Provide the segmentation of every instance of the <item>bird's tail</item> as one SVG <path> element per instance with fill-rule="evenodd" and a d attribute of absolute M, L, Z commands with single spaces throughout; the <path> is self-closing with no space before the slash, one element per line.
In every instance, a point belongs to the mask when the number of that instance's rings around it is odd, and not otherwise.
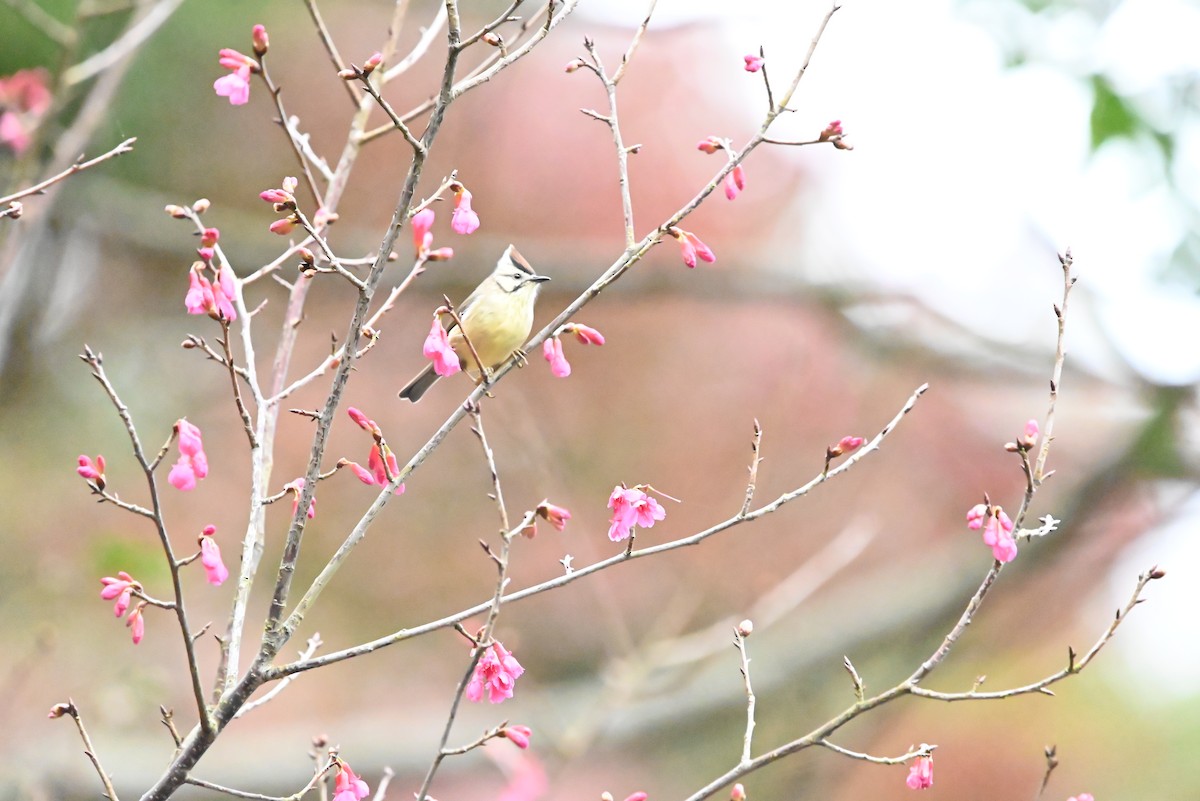
<path fill-rule="evenodd" d="M 439 376 L 434 370 L 434 365 L 430 364 L 399 392 L 399 397 L 406 399 L 414 403 L 420 400 L 427 390 L 438 380 Z"/>

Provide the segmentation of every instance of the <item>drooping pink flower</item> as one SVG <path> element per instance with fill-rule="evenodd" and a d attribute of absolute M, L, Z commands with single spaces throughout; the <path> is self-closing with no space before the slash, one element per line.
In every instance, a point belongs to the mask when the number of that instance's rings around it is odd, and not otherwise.
<path fill-rule="evenodd" d="M 511 741 L 514 745 L 523 750 L 528 748 L 532 734 L 532 730 L 529 727 L 521 725 L 510 725 L 502 729 L 500 734 Z"/>
<path fill-rule="evenodd" d="M 284 492 L 292 493 L 292 517 L 295 517 L 296 510 L 300 507 L 300 493 L 304 492 L 306 482 L 302 476 L 294 481 L 290 481 L 283 485 Z M 311 501 L 308 501 L 308 520 L 317 517 L 317 495 L 313 494 Z"/>
<path fill-rule="evenodd" d="M 927 789 L 933 786 L 933 760 L 931 755 L 917 757 L 910 769 L 910 772 L 906 780 L 906 785 L 911 789 Z"/>
<path fill-rule="evenodd" d="M 216 530 L 215 526 L 209 525 L 204 528 L 200 538 L 201 558 L 201 563 L 205 570 L 207 582 L 215 586 L 219 586 L 228 578 L 229 573 L 222 560 L 219 547 L 213 538 Z"/>
<path fill-rule="evenodd" d="M 490 703 L 497 704 L 513 696 L 515 681 L 523 674 L 524 669 L 510 652 L 499 642 L 494 642 L 487 647 L 477 663 L 472 677 L 466 689 L 466 697 L 473 702 L 481 701 L 486 690 Z"/>
<path fill-rule="evenodd" d="M 569 510 L 551 503 L 547 500 L 543 500 L 536 509 L 536 513 L 551 523 L 551 525 L 559 531 L 564 531 L 566 523 L 572 516 Z"/>
<path fill-rule="evenodd" d="M 219 54 L 219 65 L 230 70 L 230 74 L 221 77 L 214 82 L 214 90 L 218 96 L 227 97 L 231 105 L 242 105 L 248 102 L 250 87 L 249 79 L 252 72 L 258 70 L 259 66 L 256 60 L 230 48 L 222 48 Z"/>
<path fill-rule="evenodd" d="M 449 336 L 441 323 L 439 315 L 435 314 L 431 328 L 423 347 L 423 353 L 426 358 L 433 361 L 435 373 L 440 376 L 448 376 L 460 371 L 461 367 L 458 356 L 450 345 Z"/>
<path fill-rule="evenodd" d="M 97 455 L 94 464 L 90 457 L 86 455 L 80 455 L 78 458 L 78 464 L 76 471 L 81 477 L 94 482 L 102 489 L 105 487 L 105 461 L 103 455 Z"/>
<path fill-rule="evenodd" d="M 471 234 L 480 227 L 480 221 L 477 213 L 473 211 L 471 204 L 472 194 L 464 187 L 459 184 L 455 191 L 455 203 L 451 223 L 451 229 L 460 234 Z"/>
<path fill-rule="evenodd" d="M 561 340 L 556 336 L 543 341 L 543 350 L 544 358 L 549 362 L 552 373 L 557 377 L 563 378 L 569 376 L 571 372 L 571 367 L 564 354 Z"/>
<path fill-rule="evenodd" d="M 197 481 L 206 477 L 208 473 L 208 467 L 206 455 L 203 449 L 200 429 L 185 419 L 178 420 L 175 427 L 178 437 L 180 457 L 169 473 L 168 481 L 179 490 L 189 491 L 195 488 Z"/>
<path fill-rule="evenodd" d="M 628 489 L 618 485 L 610 496 L 607 507 L 614 511 L 610 522 L 609 537 L 614 542 L 623 540 L 631 536 L 633 527 L 651 528 L 655 522 L 665 518 L 665 509 L 653 498 L 637 487 Z"/>
<path fill-rule="evenodd" d="M 431 231 L 435 218 L 435 213 L 431 208 L 426 208 L 411 217 L 411 225 L 415 250 L 419 256 L 426 253 L 432 248 L 433 236 Z"/>
<path fill-rule="evenodd" d="M 215 308 L 213 289 L 211 283 L 197 269 L 189 270 L 189 289 L 185 296 L 185 308 L 189 314 L 208 314 L 210 309 Z"/>
<path fill-rule="evenodd" d="M 673 227 L 668 232 L 680 242 L 682 260 L 690 268 L 695 268 L 698 258 L 703 261 L 713 263 L 716 259 L 713 251 L 698 238 L 694 233 Z"/>
<path fill-rule="evenodd" d="M 753 73 L 760 71 L 765 63 L 765 59 L 760 56 L 752 54 L 748 54 L 743 57 L 744 61 L 744 67 L 745 71 Z"/>
<path fill-rule="evenodd" d="M 605 338 L 598 330 L 582 324 L 576 323 L 571 323 L 564 327 L 564 331 L 573 333 L 578 340 L 583 344 L 605 345 Z"/>
<path fill-rule="evenodd" d="M 135 606 L 126 619 L 126 625 L 131 631 L 132 642 L 136 645 L 140 643 L 144 637 L 145 627 L 144 619 L 142 612 L 146 605 L 144 601 Z"/>
<path fill-rule="evenodd" d="M 384 487 L 389 481 L 389 476 L 393 478 L 399 474 L 397 458 L 390 448 L 386 450 L 385 456 L 378 442 L 373 445 L 369 454 L 368 465 L 377 484 Z"/>
<path fill-rule="evenodd" d="M 333 801 L 359 801 L 369 795 L 369 786 L 353 772 L 349 765 L 339 760 L 339 771 L 335 779 L 335 793 Z"/>
<path fill-rule="evenodd" d="M 999 505 L 989 507 L 984 504 L 977 504 L 968 511 L 967 516 L 968 529 L 975 530 L 983 529 L 983 542 L 992 548 L 994 558 L 1002 563 L 1011 562 L 1017 554 L 1017 545 L 1012 533 L 1015 525 Z"/>
<path fill-rule="evenodd" d="M 724 189 L 727 199 L 734 200 L 745 187 L 745 175 L 743 167 L 739 164 L 732 169 L 726 176 L 724 180 Z"/>
<path fill-rule="evenodd" d="M 101 580 L 104 587 L 101 592 L 101 599 L 110 600 L 116 599 L 113 609 L 115 617 L 121 617 L 128 608 L 134 589 L 140 589 L 141 585 L 127 573 L 119 570 L 118 577 L 103 577 Z"/>

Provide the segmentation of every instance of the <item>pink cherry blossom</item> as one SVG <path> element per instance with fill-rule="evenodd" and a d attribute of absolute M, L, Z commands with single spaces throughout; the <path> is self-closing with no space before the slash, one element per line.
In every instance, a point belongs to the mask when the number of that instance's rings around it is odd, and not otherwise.
<path fill-rule="evenodd" d="M 927 789 L 933 786 L 933 761 L 932 756 L 918 756 L 910 769 L 910 772 L 906 780 L 906 785 L 911 789 Z"/>
<path fill-rule="evenodd" d="M 716 259 L 713 251 L 694 234 L 688 231 L 672 227 L 668 232 L 679 241 L 681 249 L 681 255 L 684 262 L 689 268 L 695 268 L 698 258 L 703 261 L 713 263 Z"/>
<path fill-rule="evenodd" d="M 1012 533 L 1015 525 L 1000 506 L 988 506 L 984 504 L 977 504 L 968 511 L 967 516 L 968 529 L 975 530 L 983 529 L 983 542 L 992 548 L 994 558 L 1001 563 L 1011 562 L 1017 554 L 1017 545 Z"/>
<path fill-rule="evenodd" d="M 432 209 L 426 208 L 411 217 L 411 223 L 414 245 L 417 255 L 425 254 L 432 248 L 433 236 L 431 231 L 435 218 L 435 213 Z"/>
<path fill-rule="evenodd" d="M 359 778 L 343 760 L 338 762 L 339 771 L 335 780 L 335 793 L 333 801 L 359 801 L 369 795 L 369 787 L 366 782 Z"/>
<path fill-rule="evenodd" d="M 561 340 L 556 336 L 543 341 L 543 350 L 544 358 L 549 362 L 552 373 L 557 377 L 563 378 L 569 376 L 571 372 L 571 367 L 564 354 Z"/>
<path fill-rule="evenodd" d="M 452 214 L 451 229 L 460 234 L 471 234 L 480 227 L 480 221 L 478 215 L 471 207 L 472 194 L 464 187 L 459 187 L 455 193 L 455 206 Z"/>
<path fill-rule="evenodd" d="M 753 73 L 761 70 L 766 60 L 760 56 L 751 54 L 748 54 L 743 57 L 744 61 L 744 67 L 745 71 Z"/>
<path fill-rule="evenodd" d="M 734 200 L 745 187 L 745 175 L 743 167 L 739 164 L 732 169 L 726 176 L 724 180 L 724 189 L 727 199 Z"/>
<path fill-rule="evenodd" d="M 536 509 L 536 513 L 551 523 L 551 525 L 559 531 L 564 531 L 566 523 L 572 516 L 569 510 L 551 503 L 547 500 L 543 500 Z"/>
<path fill-rule="evenodd" d="M 225 68 L 231 70 L 230 74 L 221 77 L 214 82 L 214 90 L 218 96 L 227 97 L 231 105 L 242 105 L 247 103 L 249 98 L 250 85 L 249 81 L 251 72 L 259 70 L 258 63 L 252 58 L 230 48 L 222 48 L 219 54 L 219 65 Z"/>
<path fill-rule="evenodd" d="M 490 703 L 497 704 L 513 696 L 516 679 L 524 673 L 524 669 L 510 652 L 499 642 L 494 642 L 486 648 L 476 664 L 473 676 L 466 689 L 466 697 L 475 703 L 482 699 L 486 690 Z"/>
<path fill-rule="evenodd" d="M 195 488 L 198 480 L 205 478 L 208 473 L 207 458 L 202 445 L 200 429 L 185 419 L 180 419 L 176 424 L 175 429 L 178 435 L 179 459 L 172 468 L 168 477 L 169 483 L 183 491 L 189 491 Z"/>
<path fill-rule="evenodd" d="M 500 733 L 504 737 L 508 739 L 519 748 L 523 750 L 528 748 L 532 734 L 532 730 L 529 727 L 521 725 L 510 725 L 502 729 Z"/>
<path fill-rule="evenodd" d="M 293 505 L 292 514 L 294 518 L 299 506 L 300 495 L 306 484 L 305 478 L 300 477 L 284 485 L 284 490 L 289 491 L 293 493 Z M 315 505 L 316 501 L 315 494 L 310 501 L 306 515 L 309 520 L 315 518 L 316 512 Z"/>
<path fill-rule="evenodd" d="M 141 611 L 145 608 L 145 602 L 140 603 L 131 611 L 126 619 L 126 625 L 131 631 L 132 640 L 135 645 L 140 643 L 144 637 L 145 625 L 144 618 Z"/>
<path fill-rule="evenodd" d="M 215 586 L 219 586 L 228 578 L 229 573 L 222 560 L 219 547 L 213 538 L 215 531 L 215 526 L 210 525 L 205 527 L 200 538 L 201 557 L 200 561 L 205 570 L 207 582 Z"/>
<path fill-rule="evenodd" d="M 88 480 L 94 481 L 102 490 L 105 484 L 105 478 L 104 474 L 105 466 L 105 461 L 103 455 L 97 455 L 95 462 L 87 455 L 80 455 L 78 458 L 78 465 L 75 471 L 81 476 Z"/>
<path fill-rule="evenodd" d="M 426 358 L 433 361 L 436 374 L 444 377 L 459 372 L 461 368 L 459 358 L 451 346 L 447 332 L 441 323 L 439 315 L 435 314 L 431 328 L 423 347 L 423 353 Z"/>
<path fill-rule="evenodd" d="M 116 599 L 114 606 L 114 616 L 121 617 L 128 608 L 134 589 L 140 589 L 140 584 L 124 571 L 120 571 L 117 578 L 103 576 L 101 580 L 104 587 L 101 592 L 101 599 L 110 600 Z"/>
<path fill-rule="evenodd" d="M 608 537 L 614 542 L 623 540 L 631 536 L 634 527 L 651 528 L 655 522 L 665 518 L 665 509 L 653 498 L 637 487 L 628 489 L 617 485 L 610 497 L 607 507 L 613 510 Z"/>
<path fill-rule="evenodd" d="M 598 330 L 582 324 L 576 323 L 569 323 L 563 330 L 574 334 L 577 340 L 584 344 L 605 345 L 605 338 Z"/>
<path fill-rule="evenodd" d="M 212 284 L 197 270 L 193 269 L 189 273 L 189 289 L 185 296 L 185 308 L 189 314 L 208 314 L 211 309 L 215 308 Z"/>

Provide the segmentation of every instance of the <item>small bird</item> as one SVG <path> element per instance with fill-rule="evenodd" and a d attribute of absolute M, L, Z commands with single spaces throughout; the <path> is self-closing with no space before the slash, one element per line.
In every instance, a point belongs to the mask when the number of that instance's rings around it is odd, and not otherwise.
<path fill-rule="evenodd" d="M 450 343 L 465 371 L 478 373 L 478 366 L 466 340 L 470 341 L 483 365 L 489 370 L 499 367 L 516 353 L 529 336 L 533 325 L 535 301 L 541 284 L 551 279 L 546 276 L 538 275 L 511 243 L 499 259 L 494 270 L 459 307 L 458 314 L 466 334 L 466 339 L 453 322 L 448 330 Z M 399 396 L 416 403 L 439 378 L 432 362 L 400 391 Z"/>

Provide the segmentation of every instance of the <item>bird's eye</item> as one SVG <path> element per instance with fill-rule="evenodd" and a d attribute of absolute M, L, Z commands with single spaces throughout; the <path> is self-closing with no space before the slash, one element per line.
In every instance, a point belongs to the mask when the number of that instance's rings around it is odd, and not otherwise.
<path fill-rule="evenodd" d="M 521 280 L 522 276 L 520 273 L 516 273 L 511 276 L 514 280 L 519 281 Z"/>

